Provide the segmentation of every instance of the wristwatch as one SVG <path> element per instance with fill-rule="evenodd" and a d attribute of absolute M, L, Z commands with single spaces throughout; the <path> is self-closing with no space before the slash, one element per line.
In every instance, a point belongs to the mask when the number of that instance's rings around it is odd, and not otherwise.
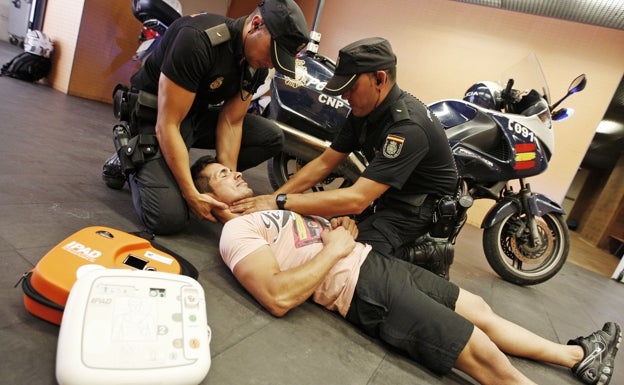
<path fill-rule="evenodd" d="M 276 197 L 275 201 L 278 208 L 278 209 L 283 210 L 285 209 L 285 205 L 287 200 L 287 195 L 285 194 L 278 194 Z"/>

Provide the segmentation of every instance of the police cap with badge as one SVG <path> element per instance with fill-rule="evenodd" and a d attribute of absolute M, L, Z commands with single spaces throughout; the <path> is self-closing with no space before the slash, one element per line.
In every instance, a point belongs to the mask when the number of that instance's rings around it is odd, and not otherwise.
<path fill-rule="evenodd" d="M 344 94 L 355 82 L 360 74 L 389 69 L 396 66 L 397 59 L 388 40 L 380 37 L 371 37 L 356 41 L 340 49 L 337 61 L 337 66 L 334 75 L 328 82 L 323 90 L 324 93 L 333 96 L 338 96 Z"/>
<path fill-rule="evenodd" d="M 298 5 L 292 0 L 263 0 L 258 4 L 263 20 L 272 38 L 271 45 L 271 59 L 276 70 L 283 74 L 295 79 L 295 57 L 306 45 L 308 41 L 308 27 L 304 16 Z"/>

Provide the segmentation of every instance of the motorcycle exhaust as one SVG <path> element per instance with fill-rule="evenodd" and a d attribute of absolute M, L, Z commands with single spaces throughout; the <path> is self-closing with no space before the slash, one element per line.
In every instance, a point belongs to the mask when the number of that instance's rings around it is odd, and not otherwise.
<path fill-rule="evenodd" d="M 332 142 L 320 139 L 283 123 L 276 121 L 274 122 L 283 132 L 285 136 L 284 146 L 282 151 L 295 157 L 307 163 L 315 158 L 323 152 Z M 353 153 L 351 153 L 335 171 L 341 174 L 346 178 L 354 182 L 359 177 L 366 167 L 366 160 Z"/>

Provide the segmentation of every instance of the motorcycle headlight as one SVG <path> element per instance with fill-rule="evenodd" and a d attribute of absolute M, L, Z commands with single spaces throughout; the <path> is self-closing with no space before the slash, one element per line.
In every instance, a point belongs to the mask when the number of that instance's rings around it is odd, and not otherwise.
<path fill-rule="evenodd" d="M 529 107 L 522 111 L 521 114 L 525 116 L 537 116 L 544 124 L 549 130 L 552 126 L 552 116 L 548 104 L 545 100 L 540 98 L 540 100 L 533 104 Z"/>
<path fill-rule="evenodd" d="M 550 111 L 548 107 L 546 109 L 537 115 L 538 117 L 544 124 L 548 129 L 552 129 L 552 116 Z"/>

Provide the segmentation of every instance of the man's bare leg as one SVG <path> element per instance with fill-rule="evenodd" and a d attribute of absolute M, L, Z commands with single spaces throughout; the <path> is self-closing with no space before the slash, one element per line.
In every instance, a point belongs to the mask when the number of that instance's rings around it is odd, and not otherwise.
<path fill-rule="evenodd" d="M 506 385 L 535 385 L 537 384 L 529 379 L 513 366 L 507 357 L 482 330 L 475 326 L 472 334 L 468 342 L 460 354 L 455 364 L 455 367 L 465 373 L 477 380 L 480 384 L 487 385 L 505 384 Z"/>
<path fill-rule="evenodd" d="M 550 341 L 533 333 L 522 327 L 495 314 L 489 305 L 480 297 L 461 289 L 456 306 L 456 312 L 472 322 L 478 328 L 483 331 L 496 346 L 504 353 L 533 360 L 546 362 L 563 366 L 570 369 L 578 362 L 583 359 L 584 353 L 582 348 L 577 345 L 564 345 Z"/>

